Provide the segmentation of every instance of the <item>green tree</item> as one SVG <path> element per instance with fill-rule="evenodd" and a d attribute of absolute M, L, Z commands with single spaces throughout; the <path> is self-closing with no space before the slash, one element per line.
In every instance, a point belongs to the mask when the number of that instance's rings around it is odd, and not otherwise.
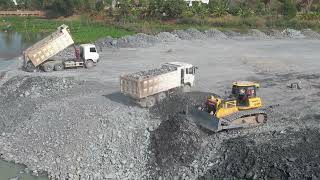
<path fill-rule="evenodd" d="M 102 11 L 104 8 L 104 2 L 102 1 L 98 1 L 95 6 L 96 11 Z"/>
<path fill-rule="evenodd" d="M 297 10 L 296 5 L 294 0 L 284 0 L 283 3 L 283 15 L 289 19 L 291 19 L 295 17 L 297 13 Z"/>
<path fill-rule="evenodd" d="M 11 0 L 10 1 L 6 0 L 0 0 L 0 9 L 3 10 L 13 9 L 15 6 Z"/>
<path fill-rule="evenodd" d="M 208 5 L 209 7 L 210 13 L 214 16 L 220 17 L 221 16 L 227 15 L 229 10 L 230 2 L 229 0 L 210 0 Z"/>
<path fill-rule="evenodd" d="M 67 16 L 73 15 L 73 14 L 75 10 L 75 2 L 74 4 L 73 0 L 55 0 L 52 5 L 52 9 L 56 12 L 60 14 L 60 15 Z"/>
<path fill-rule="evenodd" d="M 183 0 L 151 0 L 148 7 L 148 12 L 150 16 L 157 17 L 174 18 L 181 17 L 181 16 L 183 12 L 187 7 L 187 5 L 185 1 Z"/>

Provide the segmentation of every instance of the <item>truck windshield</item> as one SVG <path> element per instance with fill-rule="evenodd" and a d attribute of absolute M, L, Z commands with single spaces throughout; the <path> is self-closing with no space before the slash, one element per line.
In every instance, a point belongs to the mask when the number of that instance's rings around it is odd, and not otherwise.
<path fill-rule="evenodd" d="M 97 48 L 92 47 L 91 49 L 90 47 L 90 52 L 97 52 L 96 49 Z"/>

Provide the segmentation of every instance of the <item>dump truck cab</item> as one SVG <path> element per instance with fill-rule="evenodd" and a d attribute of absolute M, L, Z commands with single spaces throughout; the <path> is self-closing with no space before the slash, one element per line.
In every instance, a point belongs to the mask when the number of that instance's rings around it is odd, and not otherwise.
<path fill-rule="evenodd" d="M 197 67 L 193 66 L 192 64 L 181 62 L 171 62 L 163 64 L 163 66 L 173 66 L 177 68 L 180 73 L 181 77 L 181 85 L 186 86 L 185 88 L 191 87 L 194 86 L 195 76 Z"/>
<path fill-rule="evenodd" d="M 83 60 L 88 61 L 86 60 L 91 60 L 95 63 L 97 63 L 99 59 L 99 55 L 97 51 L 96 46 L 92 44 L 81 44 L 80 47 L 80 56 Z"/>

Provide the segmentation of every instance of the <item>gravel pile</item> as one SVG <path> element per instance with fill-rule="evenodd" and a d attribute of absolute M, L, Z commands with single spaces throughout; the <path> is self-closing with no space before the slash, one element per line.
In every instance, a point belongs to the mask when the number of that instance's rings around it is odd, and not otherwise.
<path fill-rule="evenodd" d="M 137 79 L 144 79 L 152 77 L 166 73 L 171 72 L 177 70 L 177 68 L 172 66 L 165 66 L 165 65 L 160 68 L 153 69 L 146 71 L 140 71 L 135 73 L 129 74 L 127 76 L 128 78 Z"/>
<path fill-rule="evenodd" d="M 249 29 L 248 35 L 256 39 L 267 40 L 265 39 L 270 39 L 270 37 L 264 33 L 256 29 L 251 29 L 250 31 Z"/>
<path fill-rule="evenodd" d="M 58 94 L 66 89 L 72 88 L 76 84 L 74 80 L 70 78 L 42 77 L 38 76 L 34 77 L 30 76 L 17 76 L 15 77 L 10 79 L 0 87 L 0 97 L 5 99 L 6 100 L 10 101 L 17 98 L 22 97 L 36 98 L 38 97 Z"/>
<path fill-rule="evenodd" d="M 241 33 L 230 30 L 228 30 L 225 32 L 223 33 L 228 36 L 230 38 L 234 37 L 241 36 Z"/>
<path fill-rule="evenodd" d="M 281 39 L 285 38 L 282 33 L 281 31 L 274 29 L 270 29 L 272 30 L 269 30 L 266 32 L 266 36 L 267 35 L 270 37 L 277 39 Z"/>
<path fill-rule="evenodd" d="M 191 169 L 189 168 L 197 156 L 195 156 L 201 148 L 202 139 L 200 130 L 194 123 L 186 121 L 182 118 L 177 117 L 173 117 L 169 120 L 163 121 L 157 129 L 151 132 L 151 136 L 149 149 L 152 152 L 149 161 L 149 173 L 150 177 L 158 177 L 157 180 L 161 177 L 165 179 L 179 176 L 183 179 L 187 179 L 186 175 L 192 174 Z"/>
<path fill-rule="evenodd" d="M 318 151 L 320 147 L 319 131 L 317 130 L 308 129 L 308 130 L 298 132 L 289 130 L 283 131 L 258 134 L 251 136 L 242 136 L 224 141 L 220 150 L 221 155 L 217 162 L 201 179 L 221 178 L 222 177 L 230 179 L 320 179 L 320 157 Z M 263 142 L 256 140 L 264 138 Z"/>
<path fill-rule="evenodd" d="M 75 87 L 58 91 L 54 89 L 59 87 L 64 88 L 63 78 L 40 77 L 40 79 L 30 77 L 17 77 L 8 81 L 2 88 L 2 92 L 8 92 L 13 90 L 14 94 L 1 97 L 1 101 L 6 97 L 10 97 L 10 101 L 2 101 L 0 105 L 0 154 L 3 159 L 27 165 L 32 174 L 36 175 L 45 171 L 53 179 L 133 179 L 146 176 L 146 169 L 148 161 L 148 150 L 150 134 L 149 129 L 154 126 L 147 110 L 136 107 L 132 107 L 117 103 L 101 97 L 98 92 L 105 88 L 98 84 L 81 82 Z M 37 85 L 36 89 L 52 89 L 45 92 L 46 96 L 31 98 L 32 95 L 20 97 L 19 94 L 25 94 L 30 91 L 25 84 L 31 84 L 30 88 Z"/>
<path fill-rule="evenodd" d="M 287 28 L 287 30 L 286 28 L 283 32 L 282 30 L 282 35 L 287 38 L 295 39 L 299 39 L 304 38 L 306 37 L 301 33 L 301 31 L 296 30 Z"/>
<path fill-rule="evenodd" d="M 247 34 L 243 34 L 229 30 L 223 33 L 216 29 L 211 29 L 204 32 L 200 32 L 199 30 L 192 28 L 184 30 L 175 30 L 171 33 L 167 32 L 162 32 L 154 36 L 141 33 L 131 36 L 126 36 L 118 39 L 110 37 L 101 38 L 94 43 L 99 51 L 101 51 L 105 48 L 139 48 L 150 47 L 162 42 L 172 42 L 180 40 L 188 40 L 203 39 L 210 38 L 219 40 L 220 39 L 227 39 L 229 38 L 246 40 L 247 39 L 259 39 L 264 40 L 272 38 L 280 39 L 287 38 L 294 39 L 301 38 L 320 39 L 320 35 L 312 30 L 306 29 L 301 32 L 296 30 L 290 29 L 286 29 L 281 32 L 277 30 L 269 30 L 266 34 L 256 29 L 250 30 Z M 75 56 L 74 47 L 69 47 L 52 58 L 55 59 L 63 59 L 61 60 L 73 59 Z"/>
<path fill-rule="evenodd" d="M 189 33 L 184 30 L 175 30 L 171 33 L 177 35 L 180 39 L 185 40 L 190 40 L 194 39 Z"/>
<path fill-rule="evenodd" d="M 320 34 L 310 29 L 305 29 L 300 32 L 307 38 L 310 39 L 320 39 Z"/>
<path fill-rule="evenodd" d="M 155 44 L 160 42 L 160 41 L 157 37 L 141 33 L 140 33 L 133 36 L 126 36 L 117 40 L 112 41 L 112 45 L 119 48 L 128 48 L 145 47 L 149 47 L 155 45 Z"/>
<path fill-rule="evenodd" d="M 180 40 L 180 39 L 177 35 L 169 33 L 170 32 L 162 32 L 156 35 L 156 37 L 160 40 L 164 42 L 170 42 Z"/>
<path fill-rule="evenodd" d="M 209 29 L 211 30 L 206 30 L 205 33 L 206 37 L 219 40 L 220 39 L 226 39 L 228 38 L 225 34 L 220 31 L 216 29 Z"/>
<path fill-rule="evenodd" d="M 206 37 L 206 35 L 202 32 L 201 32 L 198 30 L 194 28 L 190 28 L 184 31 L 189 34 L 190 34 L 190 36 L 194 39 L 205 39 Z"/>

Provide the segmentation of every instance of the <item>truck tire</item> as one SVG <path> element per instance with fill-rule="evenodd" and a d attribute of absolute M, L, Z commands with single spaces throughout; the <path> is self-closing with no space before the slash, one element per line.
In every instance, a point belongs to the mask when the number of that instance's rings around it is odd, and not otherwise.
<path fill-rule="evenodd" d="M 87 60 L 85 63 L 85 67 L 88 69 L 92 68 L 94 65 L 94 64 L 93 60 Z"/>
<path fill-rule="evenodd" d="M 149 108 L 153 107 L 156 103 L 156 101 L 155 97 L 151 96 L 150 96 L 146 98 L 146 107 Z"/>
<path fill-rule="evenodd" d="M 52 72 L 54 69 L 54 67 L 52 63 L 46 63 L 42 65 L 43 71 L 48 72 Z"/>
<path fill-rule="evenodd" d="M 61 63 L 56 64 L 54 66 L 54 70 L 57 71 L 62 71 L 64 69 L 64 65 Z"/>
<path fill-rule="evenodd" d="M 166 98 L 166 93 L 164 92 L 160 92 L 162 93 L 157 94 L 157 102 L 160 102 Z"/>
<path fill-rule="evenodd" d="M 25 68 L 24 66 L 25 71 L 30 72 L 35 72 L 36 70 L 36 68 L 31 61 L 28 61 L 25 66 Z"/>
<path fill-rule="evenodd" d="M 147 99 L 145 98 L 143 99 L 141 99 L 141 100 L 137 102 L 142 108 L 146 108 L 147 107 L 146 103 Z"/>
<path fill-rule="evenodd" d="M 189 92 L 191 91 L 191 87 L 188 85 L 184 85 L 182 88 L 182 92 L 184 93 Z"/>

